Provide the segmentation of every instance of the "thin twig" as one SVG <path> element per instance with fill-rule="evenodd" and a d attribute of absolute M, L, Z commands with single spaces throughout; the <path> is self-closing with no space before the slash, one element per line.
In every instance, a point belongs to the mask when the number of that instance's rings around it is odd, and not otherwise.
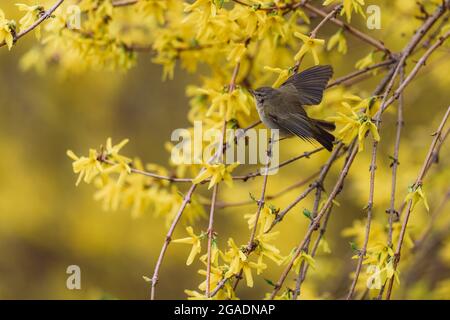
<path fill-rule="evenodd" d="M 122 7 L 136 4 L 139 1 L 137 0 L 119 0 L 115 1 L 112 1 L 112 6 L 115 7 Z"/>
<path fill-rule="evenodd" d="M 351 79 L 359 76 L 375 69 L 376 69 L 388 66 L 394 63 L 396 61 L 391 59 L 390 59 L 385 61 L 384 61 L 362 69 L 348 74 L 333 81 L 328 84 L 327 88 L 330 88 L 341 84 Z"/>
<path fill-rule="evenodd" d="M 215 184 L 213 188 L 212 196 L 211 201 L 209 221 L 207 234 L 208 232 L 208 236 L 207 259 L 207 263 L 206 286 L 206 297 L 209 298 L 210 296 L 210 283 L 211 265 L 212 243 L 214 235 L 213 227 L 214 215 L 215 206 L 217 197 L 218 189 L 218 184 Z"/>
<path fill-rule="evenodd" d="M 346 31 L 351 34 L 365 42 L 373 46 L 379 50 L 384 52 L 390 56 L 391 54 L 390 50 L 380 41 L 375 39 L 364 33 L 344 22 L 336 18 L 332 17 L 329 21 L 341 27 Z M 306 3 L 303 6 L 305 9 L 319 16 L 326 17 L 328 13 L 310 4 Z"/>
<path fill-rule="evenodd" d="M 290 191 L 294 190 L 304 185 L 309 182 L 321 173 L 318 171 L 308 177 L 289 186 L 273 194 L 269 195 L 266 196 L 266 200 L 272 200 L 280 197 L 284 195 Z M 225 208 L 242 206 L 254 204 L 255 202 L 256 201 L 250 199 L 250 200 L 239 201 L 235 202 L 217 202 L 216 205 L 217 208 Z"/>
<path fill-rule="evenodd" d="M 399 101 L 397 109 L 397 119 L 396 128 L 397 126 L 393 158 L 392 159 L 392 175 L 391 188 L 390 207 L 388 211 L 389 217 L 388 245 L 388 247 L 392 247 L 392 242 L 393 226 L 394 218 L 397 212 L 395 209 L 395 201 L 397 178 L 397 169 L 400 164 L 399 159 L 399 155 L 401 136 L 401 132 L 404 125 L 403 113 L 404 101 L 403 95 L 400 95 Z M 404 67 L 401 68 L 400 75 L 400 81 L 403 82 L 404 80 Z"/>
<path fill-rule="evenodd" d="M 421 67 L 425 65 L 426 61 L 433 52 L 444 43 L 446 39 L 450 38 L 450 31 L 448 31 L 435 42 L 425 53 L 419 60 L 413 69 L 408 75 L 391 97 L 382 108 L 380 108 L 379 112 L 384 112 L 385 109 L 397 99 L 398 99 L 401 93 L 412 80 L 418 72 Z"/>
<path fill-rule="evenodd" d="M 351 34 L 381 51 L 385 52 L 386 54 L 391 55 L 390 50 L 386 48 L 382 42 L 378 40 L 373 38 L 344 22 L 331 16 L 328 20 L 333 23 L 345 29 L 349 33 Z M 262 6 L 256 7 L 257 10 L 270 11 L 275 11 L 279 10 L 284 11 L 293 11 L 299 8 L 303 8 L 310 12 L 323 18 L 327 17 L 329 13 L 310 4 L 304 0 L 300 0 L 300 1 L 280 6 L 275 5 L 267 7 Z M 233 0 L 233 1 L 242 5 L 251 7 L 253 6 L 240 0 Z"/>
<path fill-rule="evenodd" d="M 365 229 L 365 236 L 364 240 L 363 245 L 358 254 L 359 255 L 354 277 L 349 291 L 347 296 L 347 300 L 352 299 L 359 276 L 366 253 L 370 235 L 370 231 L 373 211 L 373 205 L 375 189 L 375 183 L 376 163 L 377 153 L 378 141 L 374 140 L 373 142 L 370 169 L 369 194 L 368 203 L 366 207 L 367 213 L 367 217 Z M 380 119 L 378 119 L 379 124 Z"/>
<path fill-rule="evenodd" d="M 218 183 L 216 183 L 213 188 L 211 200 L 209 221 L 207 234 L 208 233 L 207 259 L 207 263 L 206 286 L 206 290 L 205 294 L 207 298 L 210 298 L 210 284 L 212 248 L 212 244 L 214 236 L 213 226 L 214 218 L 214 212 L 216 204 L 217 197 L 218 191 Z M 226 130 L 227 122 L 225 119 L 223 122 L 222 135 L 222 139 L 221 144 L 223 147 L 226 134 Z M 234 84 L 236 77 L 234 74 L 230 83 Z M 223 162 L 223 157 L 224 149 L 222 148 L 221 162 Z M 239 66 L 234 69 L 238 72 Z"/>
<path fill-rule="evenodd" d="M 325 203 L 315 219 L 313 224 L 309 227 L 306 233 L 304 238 L 295 250 L 293 255 L 290 261 L 284 270 L 282 274 L 274 287 L 273 291 L 270 295 L 270 299 L 274 299 L 276 295 L 282 286 L 294 263 L 300 254 L 304 249 L 304 247 L 311 236 L 314 230 L 316 230 L 319 225 L 320 221 L 330 207 L 332 202 L 339 192 L 344 181 L 349 171 L 351 165 L 356 156 L 358 149 L 356 144 L 353 145 L 350 156 L 347 161 L 333 189 Z"/>
<path fill-rule="evenodd" d="M 397 220 L 399 219 L 399 213 L 395 209 L 395 202 L 397 179 L 397 169 L 400 164 L 399 159 L 399 152 L 400 148 L 401 132 L 404 125 L 403 114 L 403 109 L 404 99 L 402 93 L 399 98 L 399 101 L 397 109 L 396 134 L 394 152 L 391 165 L 392 169 L 391 180 L 391 184 L 390 207 L 386 212 L 389 216 L 388 221 L 388 236 L 387 245 L 390 249 L 392 247 L 393 227 L 394 219 Z M 377 298 L 378 300 L 382 299 L 386 284 L 386 281 L 382 286 L 378 294 Z M 404 81 L 404 66 L 400 70 L 400 83 Z"/>
<path fill-rule="evenodd" d="M 264 177 L 263 181 L 261 194 L 260 198 L 258 202 L 258 208 L 256 214 L 254 225 L 251 232 L 249 240 L 247 246 L 246 255 L 248 255 L 256 248 L 255 239 L 256 234 L 258 225 L 259 218 L 262 210 L 265 204 L 267 183 L 269 174 L 269 169 L 271 161 L 272 155 L 272 151 L 273 143 L 279 143 L 274 141 L 274 136 L 272 135 L 268 142 L 267 155 L 267 162 L 264 171 Z M 234 285 L 233 290 L 237 290 L 236 289 L 242 277 L 243 270 L 241 269 L 238 276 L 236 277 L 236 281 Z"/>
<path fill-rule="evenodd" d="M 176 226 L 180 219 L 188 203 L 190 203 L 192 195 L 196 189 L 197 185 L 193 184 L 190 188 L 185 196 L 181 205 L 166 235 L 165 240 L 159 255 L 154 271 L 151 281 L 151 300 L 155 300 L 155 293 L 159 275 L 159 271 L 166 252 L 169 245 L 171 241 L 172 236 Z"/>
<path fill-rule="evenodd" d="M 15 43 L 21 38 L 36 28 L 44 21 L 52 16 L 52 15 L 64 1 L 65 0 L 58 0 L 52 7 L 43 13 L 41 15 L 38 20 L 37 20 L 30 26 L 24 30 L 14 35 L 14 43 Z M 4 41 L 0 43 L 0 47 L 6 45 L 6 41 Z"/>
<path fill-rule="evenodd" d="M 196 188 L 197 184 L 192 184 L 187 194 L 184 198 L 183 202 L 172 223 L 166 236 L 166 239 L 163 245 L 158 259 L 155 268 L 151 283 L 151 300 L 154 300 L 155 294 L 156 285 L 158 280 L 158 276 L 160 268 L 166 252 L 171 240 L 171 237 L 181 217 L 184 210 L 191 199 L 192 195 Z M 241 64 L 237 63 L 234 69 L 232 77 L 230 82 L 229 89 L 230 90 L 235 87 L 235 83 L 237 75 Z M 227 145 L 224 145 L 224 147 L 219 149 L 217 153 L 213 155 L 209 161 L 215 161 L 219 157 L 223 156 L 223 151 L 225 150 Z M 226 121 L 223 127 L 226 128 Z M 225 139 L 223 136 L 223 140 Z"/>
<path fill-rule="evenodd" d="M 292 300 L 297 300 L 298 296 L 300 295 L 300 291 L 302 282 L 302 278 L 304 274 L 304 269 L 307 268 L 308 264 L 306 264 L 304 259 L 301 263 L 298 276 L 296 280 L 296 285 L 295 290 L 292 297 Z M 323 189 L 323 185 L 317 184 L 315 192 L 315 196 L 312 213 L 311 215 L 312 219 L 311 224 L 312 224 L 317 215 Z M 305 252 L 307 253 L 309 249 L 310 241 L 311 243 L 310 239 L 309 239 L 306 245 Z M 339 144 L 338 148 L 340 148 L 344 145 L 340 144 Z"/>
<path fill-rule="evenodd" d="M 304 249 L 304 247 L 310 240 L 312 234 L 319 226 L 320 222 L 324 215 L 326 215 L 334 200 L 342 190 L 344 181 L 356 156 L 358 149 L 358 145 L 356 139 L 354 139 L 349 148 L 349 154 L 345 161 L 344 166 L 334 186 L 325 203 L 310 226 L 300 244 L 294 252 L 293 256 L 281 275 L 270 296 L 272 300 L 281 288 L 295 261 Z M 389 80 L 392 76 L 394 72 L 394 68 L 392 68 L 390 72 L 383 78 L 374 91 L 372 95 L 377 97 L 386 86 Z"/>
<path fill-rule="evenodd" d="M 333 151 L 328 160 L 323 167 L 319 176 L 317 180 L 314 182 L 303 192 L 283 210 L 277 216 L 270 227 L 266 232 L 270 232 L 274 226 L 280 222 L 290 210 L 296 206 L 299 202 L 308 196 L 310 192 L 317 188 L 323 188 L 323 184 L 324 180 L 330 169 L 332 165 L 338 157 L 340 150 L 343 145 L 341 142 Z"/>
<path fill-rule="evenodd" d="M 328 21 L 333 18 L 335 18 L 338 12 L 338 11 L 342 9 L 342 5 L 338 5 L 335 7 L 325 16 L 323 18 L 315 28 L 310 32 L 309 36 L 314 39 L 316 36 L 320 28 Z"/>
<path fill-rule="evenodd" d="M 449 106 L 435 134 L 427 155 L 423 163 L 422 167 L 412 188 L 417 188 L 423 186 L 423 180 L 427 172 L 428 163 L 431 159 L 436 146 L 438 142 L 442 135 L 442 132 L 447 120 L 450 115 L 450 106 Z M 399 238 L 394 256 L 394 272 L 396 271 L 400 260 L 401 251 L 409 219 L 411 214 L 412 204 L 412 200 L 409 200 L 406 211 L 399 237 Z M 394 277 L 392 277 L 389 282 L 388 289 L 386 295 L 386 300 L 389 300 L 392 292 Z"/>

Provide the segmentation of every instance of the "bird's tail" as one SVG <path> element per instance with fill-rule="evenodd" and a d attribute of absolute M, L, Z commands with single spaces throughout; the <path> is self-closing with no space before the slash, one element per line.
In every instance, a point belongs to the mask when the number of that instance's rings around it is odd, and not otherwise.
<path fill-rule="evenodd" d="M 316 126 L 317 130 L 314 135 L 314 139 L 318 141 L 321 145 L 331 152 L 333 148 L 333 142 L 335 141 L 335 137 L 330 133 L 327 131 L 333 131 L 335 128 L 335 124 L 332 122 L 330 122 L 322 120 L 312 119 Z"/>

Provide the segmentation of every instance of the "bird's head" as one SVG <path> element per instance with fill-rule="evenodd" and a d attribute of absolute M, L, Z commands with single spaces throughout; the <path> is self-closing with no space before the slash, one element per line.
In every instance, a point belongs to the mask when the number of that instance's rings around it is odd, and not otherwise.
<path fill-rule="evenodd" d="M 259 108 L 263 106 L 265 100 L 273 94 L 275 90 L 271 87 L 261 87 L 255 90 L 250 90 L 251 94 L 252 93 L 255 98 L 257 107 Z"/>

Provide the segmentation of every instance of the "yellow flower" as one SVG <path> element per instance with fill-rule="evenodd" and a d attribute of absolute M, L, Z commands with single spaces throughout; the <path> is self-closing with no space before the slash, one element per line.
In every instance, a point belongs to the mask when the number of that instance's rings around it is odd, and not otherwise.
<path fill-rule="evenodd" d="M 194 290 L 187 290 L 187 289 L 183 291 L 188 295 L 188 300 L 208 300 L 208 299 L 205 295 Z"/>
<path fill-rule="evenodd" d="M 364 17 L 365 17 L 364 11 L 363 11 L 362 7 L 365 3 L 364 4 L 364 0 L 342 0 L 341 2 L 343 3 L 343 7 L 341 11 L 341 16 L 346 13 L 347 21 L 347 22 L 351 23 L 351 16 L 353 11 L 360 14 Z M 326 6 L 338 0 L 325 0 L 323 4 L 325 6 Z"/>
<path fill-rule="evenodd" d="M 219 268 L 215 267 L 211 267 L 210 278 L 210 290 L 213 291 L 217 286 L 219 282 L 223 279 L 224 275 L 223 271 Z M 206 291 L 206 280 L 205 279 L 198 287 L 201 291 Z M 198 273 L 206 277 L 208 271 L 204 270 L 199 270 Z"/>
<path fill-rule="evenodd" d="M 394 277 L 395 281 L 399 283 L 398 271 L 394 270 L 394 263 L 395 255 L 393 249 L 389 247 L 382 244 L 379 244 L 367 249 L 367 254 L 365 259 L 363 263 L 368 265 L 367 268 L 366 273 L 370 275 L 367 280 L 367 286 L 369 289 L 373 289 L 377 290 L 381 289 L 382 284 L 393 277 Z"/>
<path fill-rule="evenodd" d="M 317 49 L 324 45 L 325 41 L 326 40 L 320 39 L 315 39 L 307 36 L 296 31 L 293 35 L 299 38 L 303 41 L 303 44 L 297 54 L 295 55 L 294 60 L 299 61 L 307 52 L 311 52 L 312 56 L 313 56 L 314 62 L 317 66 L 319 63 L 319 59 L 317 53 Z"/>
<path fill-rule="evenodd" d="M 40 14 L 44 13 L 44 9 L 43 7 L 39 5 L 29 6 L 25 4 L 19 4 L 21 3 L 17 4 L 16 5 L 20 11 L 24 11 L 26 12 L 24 16 L 19 20 L 20 28 L 22 30 L 24 30 L 28 28 L 34 24 L 39 18 Z M 35 28 L 35 33 L 37 38 L 40 39 L 40 26 L 39 26 Z"/>
<path fill-rule="evenodd" d="M 79 175 L 76 184 L 77 186 L 84 177 L 84 182 L 89 183 L 100 173 L 103 171 L 102 165 L 98 160 L 98 155 L 96 149 L 89 149 L 89 157 L 78 157 L 73 151 L 69 150 L 67 151 L 67 155 L 74 161 L 72 165 L 74 173 L 79 173 Z"/>
<path fill-rule="evenodd" d="M 226 276 L 228 278 L 234 274 L 238 274 L 240 271 L 242 262 L 247 260 L 247 257 L 241 249 L 237 247 L 237 246 L 232 238 L 229 238 L 228 242 L 228 246 L 229 248 L 226 253 L 225 252 L 224 259 L 228 262 L 230 262 L 230 268 L 227 273 Z"/>
<path fill-rule="evenodd" d="M 227 57 L 227 60 L 230 61 L 236 62 L 236 63 L 241 61 L 242 58 L 245 54 L 247 50 L 246 45 L 243 43 L 237 43 L 232 45 L 232 48 L 229 53 Z"/>
<path fill-rule="evenodd" d="M 6 43 L 7 46 L 9 50 L 12 48 L 14 41 L 13 33 L 15 32 L 15 22 L 12 20 L 7 20 L 5 17 L 4 13 L 0 8 L 0 43 Z"/>
<path fill-rule="evenodd" d="M 195 258 L 197 254 L 201 253 L 201 241 L 204 236 L 203 234 L 202 234 L 198 236 L 194 234 L 193 229 L 190 225 L 186 229 L 187 233 L 191 236 L 185 238 L 173 240 L 173 243 L 180 243 L 191 244 L 192 246 L 190 253 L 186 262 L 186 265 L 191 265 Z"/>
<path fill-rule="evenodd" d="M 309 264 L 309 266 L 313 269 L 315 269 L 315 262 L 314 258 L 310 255 L 303 251 L 302 251 L 298 257 L 295 260 L 293 264 L 293 267 L 296 273 L 299 274 L 302 262 Z M 294 250 L 293 249 L 291 253 L 285 261 L 288 262 L 290 261 L 293 256 L 293 253 L 296 251 Z"/>
<path fill-rule="evenodd" d="M 108 137 L 106 144 L 106 151 L 105 155 L 115 161 L 126 169 L 126 170 L 129 174 L 131 171 L 129 164 L 133 161 L 130 158 L 120 155 L 119 152 L 128 142 L 130 140 L 126 139 L 122 140 L 120 143 L 113 146 L 112 143 L 112 139 Z"/>
<path fill-rule="evenodd" d="M 359 69 L 360 70 L 365 68 L 373 64 L 374 62 L 374 53 L 373 51 L 355 63 L 355 68 Z"/>
<path fill-rule="evenodd" d="M 427 199 L 422 189 L 422 186 L 418 185 L 420 186 L 409 188 L 409 192 L 405 198 L 405 202 L 411 201 L 411 212 L 415 207 L 415 206 L 418 202 L 423 201 L 425 207 L 429 212 L 429 207 Z"/>
<path fill-rule="evenodd" d="M 272 86 L 276 88 L 277 87 L 278 87 L 286 81 L 289 77 L 291 73 L 291 70 L 288 69 L 274 68 L 268 66 L 264 66 L 264 70 L 271 71 L 271 72 L 278 73 L 278 77 Z"/>
<path fill-rule="evenodd" d="M 279 232 L 272 232 L 268 233 L 262 233 L 255 238 L 255 242 L 257 245 L 255 249 L 255 253 L 259 256 L 258 262 L 262 262 L 262 257 L 266 257 L 270 259 L 279 265 L 283 262 L 283 258 L 280 254 L 280 250 L 270 243 L 274 238 L 278 236 Z"/>
<path fill-rule="evenodd" d="M 227 166 L 227 165 L 220 163 L 214 164 L 210 164 L 206 163 L 205 166 L 205 170 L 203 170 L 196 176 L 192 182 L 193 184 L 197 184 L 209 178 L 211 178 L 208 188 L 209 189 L 219 182 L 224 181 L 228 186 L 232 186 L 232 178 L 231 173 L 240 163 L 235 163 Z"/>
<path fill-rule="evenodd" d="M 337 51 L 342 54 L 346 54 L 347 50 L 347 44 L 346 39 L 343 33 L 343 29 L 339 29 L 329 40 L 327 44 L 327 50 L 329 51 L 335 47 L 336 45 L 337 47 Z"/>
<path fill-rule="evenodd" d="M 337 116 L 329 117 L 329 120 L 344 124 L 344 127 L 338 131 L 338 136 L 345 144 L 349 144 L 356 137 L 358 137 L 358 142 L 359 152 L 364 151 L 364 143 L 367 132 L 370 131 L 375 141 L 379 141 L 380 139 L 376 125 L 371 121 L 371 116 L 377 112 L 379 105 L 377 102 L 376 97 L 370 97 L 364 100 L 357 96 L 351 95 L 345 95 L 346 99 L 359 102 L 355 107 L 351 107 L 349 103 L 344 101 L 341 105 L 347 112 L 347 114 L 341 112 L 337 112 Z M 356 113 L 362 111 L 364 109 L 364 114 Z"/>
<path fill-rule="evenodd" d="M 164 14 L 168 8 L 167 5 L 167 1 L 165 0 L 154 0 L 148 1 L 140 0 L 142 1 L 138 1 L 136 8 L 137 12 L 142 12 L 146 14 L 154 17 L 160 25 L 164 24 L 165 20 Z"/>
<path fill-rule="evenodd" d="M 263 233 L 267 231 L 276 217 L 276 209 L 266 204 L 265 204 L 261 211 L 259 215 L 258 224 L 260 226 L 260 233 Z M 257 212 L 253 213 L 255 214 L 247 214 L 243 216 L 248 220 L 248 223 L 249 229 L 253 229 L 255 226 L 257 214 Z"/>
<path fill-rule="evenodd" d="M 233 239 L 231 237 L 228 241 L 229 248 L 225 255 L 225 259 L 229 264 L 229 269 L 224 276 L 227 278 L 238 274 L 242 271 L 245 277 L 247 286 L 249 287 L 253 287 L 254 281 L 253 283 L 252 268 L 256 270 L 259 275 L 267 266 L 259 260 L 257 263 L 248 261 L 248 257 L 241 249 L 237 247 Z"/>
<path fill-rule="evenodd" d="M 237 113 L 243 113 L 248 116 L 252 107 L 250 100 L 245 92 L 241 89 L 237 89 L 232 92 L 218 93 L 213 93 L 212 96 L 211 106 L 206 114 L 207 117 L 211 117 L 216 111 L 221 118 L 225 117 L 227 121 L 236 118 Z"/>
<path fill-rule="evenodd" d="M 372 122 L 370 118 L 366 116 L 367 117 L 363 117 L 360 123 L 358 133 L 358 152 L 360 152 L 364 150 L 364 143 L 366 135 L 366 134 L 369 130 L 375 141 L 379 141 L 380 137 L 376 125 Z"/>

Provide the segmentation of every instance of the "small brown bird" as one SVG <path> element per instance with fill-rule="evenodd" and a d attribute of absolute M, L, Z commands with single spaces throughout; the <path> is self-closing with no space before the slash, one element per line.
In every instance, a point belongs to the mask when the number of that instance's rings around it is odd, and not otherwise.
<path fill-rule="evenodd" d="M 332 122 L 310 118 L 304 109 L 305 105 L 316 105 L 321 102 L 325 88 L 333 73 L 332 66 L 326 65 L 312 67 L 300 73 L 293 75 L 278 88 L 264 87 L 251 91 L 255 98 L 258 112 L 261 120 L 267 127 L 280 130 L 280 135 L 284 137 L 289 136 L 296 135 L 302 139 L 308 141 L 315 140 L 331 152 L 335 138 L 329 131 L 335 130 L 335 124 Z"/>

